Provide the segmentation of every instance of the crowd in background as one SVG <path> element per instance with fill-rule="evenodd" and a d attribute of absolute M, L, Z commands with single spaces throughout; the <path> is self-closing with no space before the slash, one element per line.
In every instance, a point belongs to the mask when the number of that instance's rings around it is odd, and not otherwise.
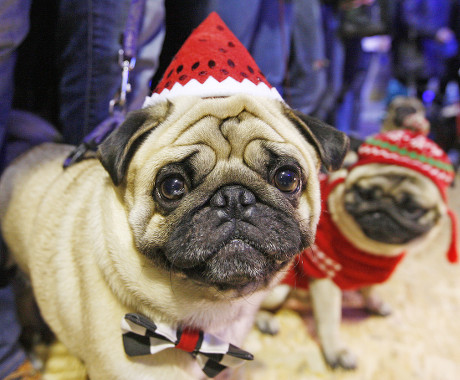
<path fill-rule="evenodd" d="M 317 117 L 358 138 L 377 132 L 387 107 L 396 95 L 414 96 L 424 104 L 431 127 L 431 137 L 446 150 L 457 165 L 460 65 L 460 0 L 147 0 L 138 45 L 137 62 L 130 79 L 132 88 L 128 98 L 128 110 L 141 107 L 144 98 L 158 82 L 170 61 L 191 31 L 212 11 L 216 11 L 249 51 L 271 84 L 276 87 L 290 106 Z M 127 19 L 131 0 L 96 0 L 92 1 L 48 0 L 1 0 L 0 6 L 0 171 L 20 152 L 41 141 L 54 140 L 76 145 L 100 123 L 109 117 L 109 103 L 119 89 L 121 77 L 118 56 L 120 41 Z M 7 280 L 6 254 L 2 250 L 0 264 L 2 268 L 0 323 L 0 378 L 4 377 L 24 361 L 25 355 L 18 343 L 20 330 L 14 316 L 12 293 Z"/>
<path fill-rule="evenodd" d="M 438 125 L 447 123 L 440 119 L 442 107 L 458 102 L 460 0 L 164 0 L 147 0 L 142 29 L 139 38 L 137 64 L 131 76 L 133 90 L 129 98 L 130 109 L 139 108 L 144 97 L 159 80 L 170 61 L 191 31 L 212 11 L 216 11 L 249 51 L 271 84 L 276 87 L 291 107 L 324 120 L 344 131 L 361 137 L 375 130 L 363 123 L 363 114 L 367 111 L 364 91 L 373 85 L 373 99 L 383 97 L 385 107 L 396 94 L 416 96 L 426 104 L 433 127 L 433 137 L 447 150 L 452 149 L 453 126 L 439 132 Z M 4 139 L 6 116 L 12 100 L 14 108 L 29 111 L 41 117 L 57 128 L 65 142 L 77 144 L 97 125 L 108 116 L 108 104 L 120 86 L 120 70 L 117 59 L 121 35 L 127 20 L 131 0 L 100 0 L 87 3 L 64 0 L 7 0 L 1 4 L 0 15 L 4 32 L 0 32 L 0 71 L 7 74 L 1 82 L 0 147 Z M 18 53 L 15 83 L 5 78 L 13 78 L 14 62 L 11 58 Z M 22 134 L 12 132 L 13 138 Z"/>

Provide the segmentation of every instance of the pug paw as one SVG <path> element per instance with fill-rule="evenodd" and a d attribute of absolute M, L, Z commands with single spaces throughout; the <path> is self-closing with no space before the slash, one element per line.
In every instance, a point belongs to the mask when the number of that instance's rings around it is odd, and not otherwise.
<path fill-rule="evenodd" d="M 366 306 L 366 310 L 370 313 L 375 315 L 384 317 L 388 316 L 392 314 L 392 308 L 387 303 L 383 303 L 379 305 Z"/>
<path fill-rule="evenodd" d="M 379 298 L 377 297 L 369 297 L 365 302 L 365 307 L 368 312 L 374 315 L 385 317 L 390 315 L 392 313 L 392 309 L 390 305 Z"/>
<path fill-rule="evenodd" d="M 351 370 L 356 369 L 357 365 L 357 359 L 355 355 L 347 349 L 344 348 L 337 352 L 324 355 L 326 361 L 330 367 L 334 369 L 338 368 L 342 368 L 346 370 Z"/>
<path fill-rule="evenodd" d="M 275 335 L 279 332 L 280 328 L 279 322 L 274 314 L 267 311 L 262 310 L 257 313 L 256 320 L 256 325 L 259 330 L 263 333 L 271 335 Z"/>
<path fill-rule="evenodd" d="M 392 309 L 390 305 L 384 301 L 378 293 L 374 286 L 361 289 L 362 294 L 364 299 L 364 306 L 367 311 L 371 314 L 384 317 L 389 315 L 392 313 Z"/>

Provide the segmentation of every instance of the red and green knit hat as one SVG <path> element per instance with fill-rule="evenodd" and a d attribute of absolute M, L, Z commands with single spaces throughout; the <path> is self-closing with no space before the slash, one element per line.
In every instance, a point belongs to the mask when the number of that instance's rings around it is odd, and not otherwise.
<path fill-rule="evenodd" d="M 454 179 L 455 173 L 454 169 L 446 153 L 434 142 L 422 134 L 407 130 L 394 130 L 388 132 L 377 134 L 367 138 L 358 150 L 358 161 L 349 169 L 351 170 L 357 166 L 373 163 L 377 163 L 392 164 L 409 168 L 418 172 L 429 178 L 438 188 L 445 202 L 447 203 L 447 189 Z M 448 209 L 448 214 L 452 223 L 452 238 L 451 245 L 447 254 L 450 262 L 457 262 L 457 224 L 456 217 L 452 210 Z"/>
<path fill-rule="evenodd" d="M 447 188 L 453 181 L 455 174 L 453 167 L 446 153 L 438 145 L 428 138 L 421 134 L 406 130 L 395 130 L 383 133 L 368 137 L 358 150 L 358 161 L 355 166 L 371 163 L 389 163 L 407 167 L 417 171 L 428 177 L 436 184 L 445 200 L 447 200 L 447 196 L 446 192 Z"/>
<path fill-rule="evenodd" d="M 165 74 L 150 97 L 147 97 L 144 103 L 145 107 L 180 96 L 190 95 L 203 97 L 228 96 L 241 93 L 266 97 L 283 101 L 276 88 L 271 86 L 247 50 L 224 23 L 217 13 L 213 12 L 195 29 L 182 46 L 165 72 Z"/>

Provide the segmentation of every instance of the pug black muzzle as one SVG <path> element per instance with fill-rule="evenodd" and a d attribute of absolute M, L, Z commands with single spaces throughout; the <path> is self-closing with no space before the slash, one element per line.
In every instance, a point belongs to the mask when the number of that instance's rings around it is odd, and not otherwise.
<path fill-rule="evenodd" d="M 376 186 L 367 189 L 356 184 L 347 191 L 347 195 L 353 195 L 346 198 L 345 205 L 346 211 L 351 214 L 366 236 L 373 240 L 389 244 L 405 244 L 427 233 L 436 223 L 439 218 L 439 214 L 435 213 L 429 213 L 433 216 L 421 223 L 420 221 L 430 210 L 417 202 L 408 192 L 398 199 Z"/>
<path fill-rule="evenodd" d="M 296 221 L 286 212 L 262 203 L 253 191 L 242 185 L 227 185 L 218 189 L 207 202 L 198 209 L 193 210 L 182 218 L 161 251 L 162 259 L 167 262 L 170 269 L 184 273 L 187 277 L 206 284 L 215 286 L 221 290 L 232 289 L 241 289 L 252 283 L 255 287 L 270 279 L 273 275 L 289 262 L 291 258 L 309 243 L 310 237 L 301 238 L 302 234 Z"/>

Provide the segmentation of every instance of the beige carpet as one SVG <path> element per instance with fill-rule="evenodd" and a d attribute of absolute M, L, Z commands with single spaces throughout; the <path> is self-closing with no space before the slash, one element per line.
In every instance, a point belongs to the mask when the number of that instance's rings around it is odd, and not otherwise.
<path fill-rule="evenodd" d="M 441 235 L 425 250 L 405 259 L 391 279 L 380 287 L 380 294 L 393 307 L 393 314 L 387 317 L 368 316 L 362 309 L 359 296 L 352 293 L 345 295 L 342 331 L 344 340 L 359 358 L 359 367 L 356 371 L 332 370 L 328 369 L 322 358 L 314 336 L 314 330 L 307 295 L 299 293 L 290 299 L 284 308 L 277 313 L 281 326 L 281 332 L 275 337 L 264 335 L 253 329 L 244 346 L 257 358 L 239 371 L 245 380 L 312 380 L 320 379 L 342 380 L 460 380 L 460 265 L 450 265 L 442 254 L 447 244 L 447 238 Z M 85 370 L 76 359 L 69 356 L 61 344 L 55 343 L 45 361 L 45 379 L 56 380 L 85 380 Z M 457 188 L 449 189 L 451 205 L 460 216 L 460 181 L 457 177 Z"/>

